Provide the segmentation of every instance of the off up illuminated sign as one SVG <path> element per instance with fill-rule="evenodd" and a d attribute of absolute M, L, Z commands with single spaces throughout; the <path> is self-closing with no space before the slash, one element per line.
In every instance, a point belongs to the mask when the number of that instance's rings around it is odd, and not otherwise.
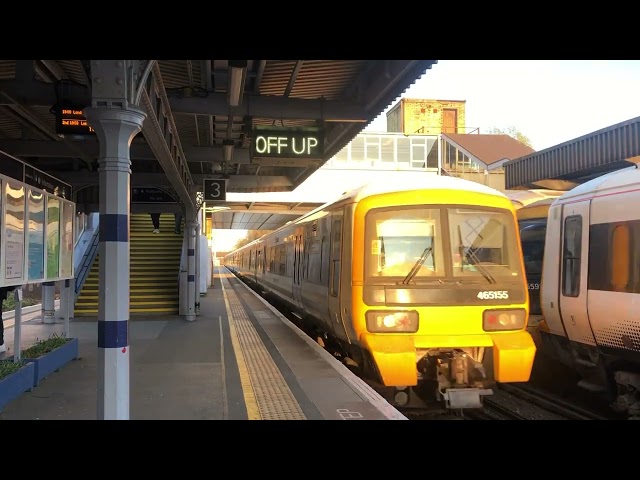
<path fill-rule="evenodd" d="M 257 130 L 254 134 L 252 144 L 252 158 L 266 157 L 277 158 L 313 158 L 322 159 L 324 151 L 324 136 L 321 131 L 279 130 Z"/>

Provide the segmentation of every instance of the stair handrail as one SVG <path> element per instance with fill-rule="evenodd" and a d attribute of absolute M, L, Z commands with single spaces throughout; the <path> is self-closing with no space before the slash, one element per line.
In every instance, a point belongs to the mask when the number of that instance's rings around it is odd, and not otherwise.
<path fill-rule="evenodd" d="M 95 228 L 92 235 L 89 246 L 85 251 L 75 281 L 75 292 L 76 299 L 82 288 L 97 254 L 99 243 L 99 228 Z"/>

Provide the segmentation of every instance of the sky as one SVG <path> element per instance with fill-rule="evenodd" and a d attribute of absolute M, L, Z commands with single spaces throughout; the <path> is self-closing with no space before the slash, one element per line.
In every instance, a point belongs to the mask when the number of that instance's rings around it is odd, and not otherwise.
<path fill-rule="evenodd" d="M 466 134 L 477 127 L 484 134 L 495 128 L 506 130 L 513 127 L 529 138 L 534 149 L 539 151 L 627 120 L 640 116 L 640 60 L 440 60 L 400 97 L 437 100 L 466 100 Z M 246 234 L 244 230 L 216 230 L 219 247 L 229 247 Z M 397 99 L 363 130 L 370 132 L 386 132 L 386 112 L 397 103 Z"/>
<path fill-rule="evenodd" d="M 467 132 L 474 128 L 480 128 L 480 133 L 487 133 L 492 128 L 506 129 L 513 126 L 530 139 L 534 150 L 541 150 L 618 123 L 640 116 L 640 60 L 440 60 L 404 93 L 401 97 L 440 100 L 465 100 Z M 377 133 L 386 131 L 386 111 L 397 102 L 395 101 L 364 130 Z"/>

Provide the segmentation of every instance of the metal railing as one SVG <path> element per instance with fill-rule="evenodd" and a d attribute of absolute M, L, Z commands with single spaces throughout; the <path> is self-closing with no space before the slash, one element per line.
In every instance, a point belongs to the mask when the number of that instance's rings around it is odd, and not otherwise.
<path fill-rule="evenodd" d="M 99 228 L 95 228 L 88 247 L 86 248 L 79 266 L 78 272 L 75 279 L 75 286 L 74 291 L 75 295 L 74 302 L 81 290 L 97 254 L 99 243 Z"/>

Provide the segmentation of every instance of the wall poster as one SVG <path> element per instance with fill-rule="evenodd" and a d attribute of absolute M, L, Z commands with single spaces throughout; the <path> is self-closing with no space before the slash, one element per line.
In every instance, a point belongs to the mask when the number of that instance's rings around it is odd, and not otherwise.
<path fill-rule="evenodd" d="M 47 234 L 47 252 L 46 275 L 46 279 L 54 279 L 59 277 L 60 245 L 60 200 L 53 196 L 47 194 L 47 226 L 46 230 Z"/>
<path fill-rule="evenodd" d="M 25 187 L 10 181 L 5 182 L 5 195 L 4 195 L 6 206 L 4 223 L 5 231 L 5 279 L 20 279 L 23 277 L 24 255 L 24 236 L 25 214 Z"/>
<path fill-rule="evenodd" d="M 44 279 L 44 230 L 45 212 L 44 208 L 45 204 L 45 194 L 36 190 L 30 189 L 29 193 L 27 206 L 28 210 L 28 280 L 40 280 Z"/>
<path fill-rule="evenodd" d="M 61 225 L 60 231 L 61 233 L 61 241 L 60 243 L 61 253 L 60 276 L 64 278 L 71 278 L 73 271 L 73 252 L 74 248 L 73 227 L 73 223 L 75 211 L 74 204 L 63 200 L 61 203 L 62 208 Z"/>

